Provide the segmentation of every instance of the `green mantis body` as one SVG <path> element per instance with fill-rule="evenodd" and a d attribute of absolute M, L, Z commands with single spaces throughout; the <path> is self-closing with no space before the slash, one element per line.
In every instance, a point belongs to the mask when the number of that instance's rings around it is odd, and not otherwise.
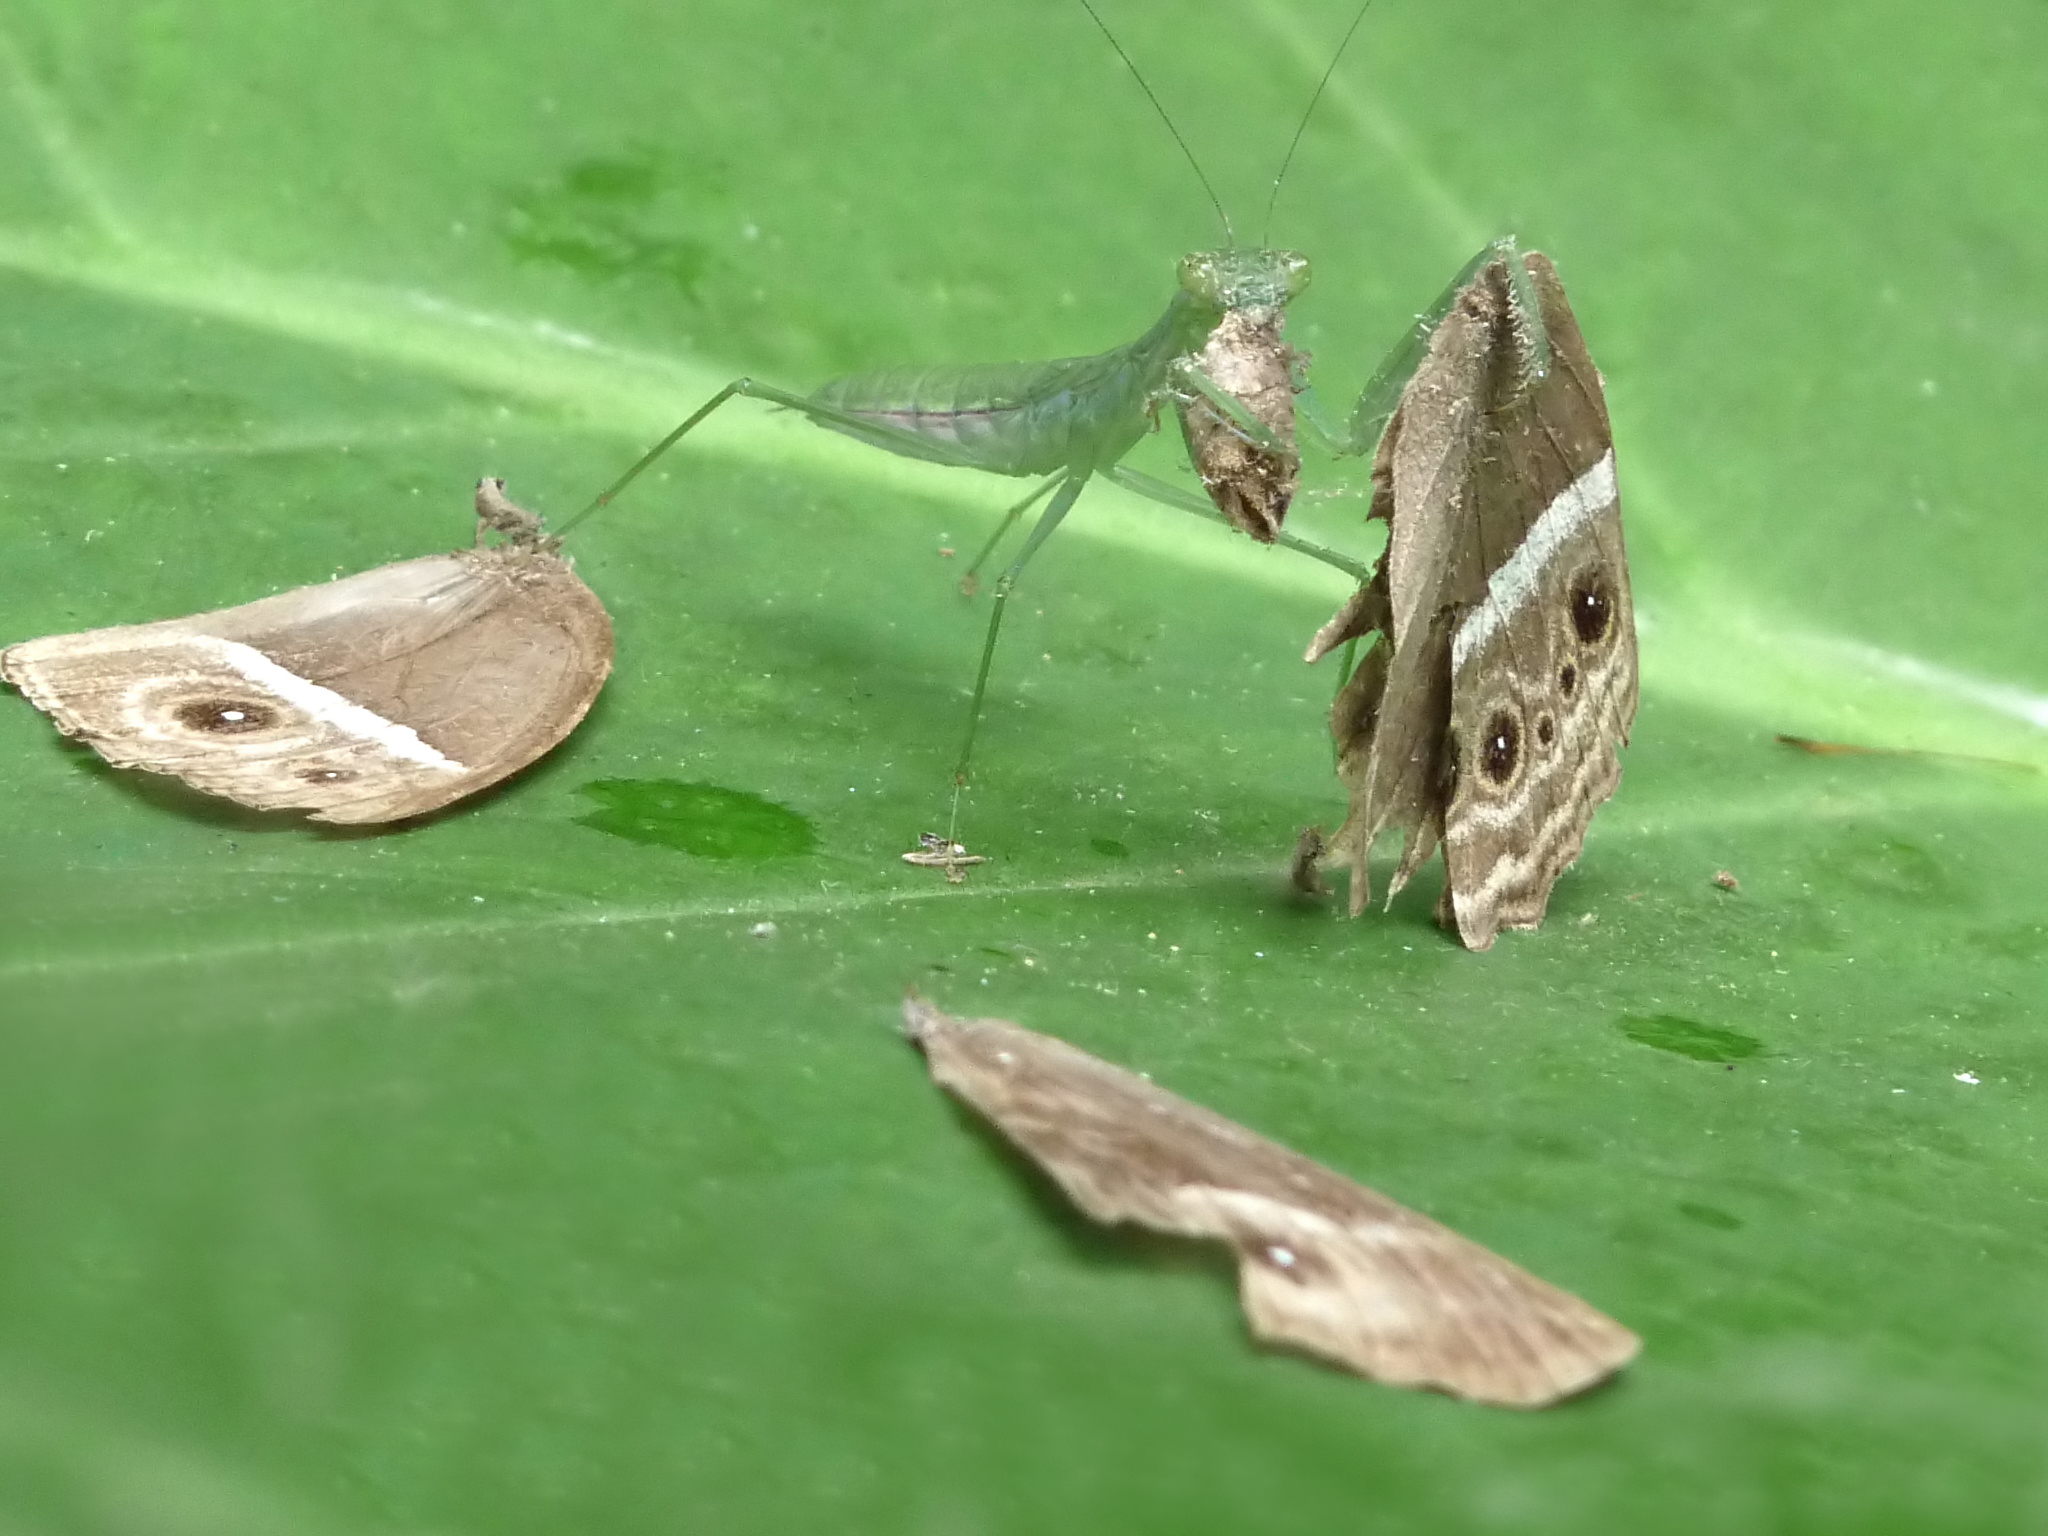
<path fill-rule="evenodd" d="M 1263 542 L 1283 544 L 1364 580 L 1371 571 L 1348 556 L 1287 533 L 1281 526 L 1299 467 L 1296 420 L 1335 455 L 1370 454 L 1436 322 L 1465 280 L 1483 264 L 1515 249 L 1508 239 L 1483 250 L 1388 358 L 1341 427 L 1324 423 L 1308 392 L 1302 359 L 1281 339 L 1285 307 L 1309 282 L 1309 259 L 1295 251 L 1236 246 L 1188 255 L 1179 263 L 1177 288 L 1158 321 L 1135 340 L 1093 355 L 1041 362 L 886 369 L 846 375 L 804 396 L 744 377 L 728 384 L 650 450 L 562 531 L 609 502 L 651 464 L 728 401 L 743 395 L 795 411 L 822 426 L 903 457 L 1041 481 L 1010 509 L 970 568 L 965 588 L 1011 526 L 1043 499 L 1037 522 L 997 581 L 954 781 L 965 785 L 1005 606 L 1025 568 L 1096 475 L 1167 505 L 1231 524 Z M 1162 406 L 1174 408 L 1209 499 L 1126 467 L 1122 460 L 1158 423 Z M 1521 313 L 1541 315 L 1531 296 Z M 1508 269 L 1525 283 L 1519 260 Z M 1266 380 L 1256 391 L 1241 381 Z M 1545 355 L 1539 333 L 1533 355 Z"/>

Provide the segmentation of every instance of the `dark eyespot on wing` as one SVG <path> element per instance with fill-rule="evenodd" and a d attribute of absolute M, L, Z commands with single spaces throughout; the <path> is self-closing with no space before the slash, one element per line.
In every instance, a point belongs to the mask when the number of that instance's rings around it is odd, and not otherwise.
<path fill-rule="evenodd" d="M 174 718 L 188 729 L 205 734 L 229 736 L 266 730 L 276 725 L 278 712 L 268 704 L 250 699 L 220 696 L 189 700 L 175 708 Z"/>
<path fill-rule="evenodd" d="M 1574 694 L 1578 681 L 1578 670 L 1575 664 L 1568 662 L 1561 667 L 1558 676 L 1558 687 L 1563 696 L 1568 699 Z"/>
<path fill-rule="evenodd" d="M 1520 761 L 1521 731 L 1519 723 L 1509 711 L 1501 710 L 1495 712 L 1486 725 L 1480 742 L 1480 759 L 1482 771 L 1495 785 L 1505 785 L 1513 778 Z"/>
<path fill-rule="evenodd" d="M 1614 625 L 1615 607 L 1611 585 L 1604 570 L 1596 567 L 1581 573 L 1573 580 L 1570 596 L 1570 611 L 1575 630 L 1582 644 L 1590 646 L 1603 642 L 1610 636 Z"/>

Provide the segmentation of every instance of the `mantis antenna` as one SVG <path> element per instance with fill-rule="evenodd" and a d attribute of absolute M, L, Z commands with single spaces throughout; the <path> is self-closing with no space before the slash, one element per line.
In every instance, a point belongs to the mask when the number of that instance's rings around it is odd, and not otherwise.
<path fill-rule="evenodd" d="M 1180 132 L 1129 55 L 1088 0 L 1080 0 L 1080 4 L 1108 40 L 1114 50 L 1126 66 L 1184 154 L 1221 220 L 1228 247 L 1235 247 L 1234 231 L 1228 215 L 1209 181 Z"/>
<path fill-rule="evenodd" d="M 1320 79 L 1298 124 L 1273 182 L 1263 220 L 1260 240 L 1261 246 L 1266 245 L 1278 192 L 1315 108 L 1336 70 L 1345 52 L 1375 0 L 1364 0 Z"/>

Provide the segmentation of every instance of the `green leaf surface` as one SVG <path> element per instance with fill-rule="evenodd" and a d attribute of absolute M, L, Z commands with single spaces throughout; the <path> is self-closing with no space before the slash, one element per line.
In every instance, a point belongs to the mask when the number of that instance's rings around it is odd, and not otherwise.
<path fill-rule="evenodd" d="M 1557 258 L 1610 387 L 1643 630 L 1644 698 L 1624 780 L 1540 931 L 1470 956 L 1429 925 L 1437 874 L 1357 923 L 1285 893 L 1295 830 L 1342 815 L 1323 725 L 1332 679 L 1296 659 L 1344 589 L 1324 570 L 1094 488 L 1013 604 L 964 834 L 996 860 L 957 888 L 897 857 L 938 822 L 983 613 L 953 582 L 1015 485 L 893 460 L 742 401 L 572 542 L 619 627 L 619 671 L 579 733 L 503 790 L 405 831 L 345 834 L 249 813 L 97 764 L 18 698 L 0 706 L 0 1527 L 27 1532 L 1107 1532 L 2025 1530 L 2047 1518 L 2040 999 L 2048 935 L 2048 559 L 2039 399 L 2048 358 L 2048 11 L 2033 0 L 1744 5 L 1381 0 L 1305 137 L 1272 229 L 1318 262 L 1295 322 L 1327 397 L 1344 399 L 1460 261 L 1507 230 Z M 210 608 L 467 541 L 467 487 L 485 472 L 559 516 L 734 373 L 804 388 L 849 367 L 1078 354 L 1129 338 L 1158 313 L 1178 255 L 1217 238 L 1188 172 L 1079 8 L 1018 3 L 198 5 L 19 0 L 0 9 L 0 639 Z M 1382 1388 L 1249 1344 L 1214 1256 L 1086 1225 L 933 1090 L 894 1024 L 907 985 L 954 1010 L 1015 1018 L 1138 1069 L 1453 1225 L 1637 1328 L 1647 1347 L 1622 1381 L 1564 1409 L 1523 1417 Z M 1145 6 L 1106 10 L 1245 227 L 1348 13 L 1348 0 Z M 1368 550 L 1354 501 L 1310 499 L 1308 530 Z M 1776 744 L 1779 732 L 1952 756 L 1811 756 Z"/>

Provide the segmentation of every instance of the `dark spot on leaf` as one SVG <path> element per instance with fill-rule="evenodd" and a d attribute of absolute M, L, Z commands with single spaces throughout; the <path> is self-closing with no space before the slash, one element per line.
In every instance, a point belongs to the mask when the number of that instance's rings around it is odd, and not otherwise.
<path fill-rule="evenodd" d="M 600 808 L 577 819 L 578 823 L 631 841 L 676 848 L 699 857 L 718 859 L 758 859 L 807 855 L 815 851 L 818 839 L 810 820 L 756 794 L 713 785 L 672 780 L 613 780 L 593 781 L 579 791 L 599 802 Z"/>
<path fill-rule="evenodd" d="M 1977 929 L 1964 936 L 1975 947 L 1992 956 L 2009 959 L 2033 959 L 2048 954 L 2048 924 L 2022 923 L 2010 927 Z"/>
<path fill-rule="evenodd" d="M 1732 1030 L 1704 1024 L 1674 1015 L 1625 1016 L 1618 1026 L 1627 1037 L 1640 1044 L 1705 1062 L 1728 1063 L 1755 1057 L 1764 1049 L 1760 1040 Z"/>
<path fill-rule="evenodd" d="M 641 149 L 614 156 L 572 162 L 554 177 L 504 194 L 501 227 L 507 246 L 519 258 L 561 265 L 587 278 L 604 281 L 650 277 L 693 297 L 711 262 L 709 245 L 682 232 L 682 222 L 698 203 L 664 159 L 651 149 Z"/>
<path fill-rule="evenodd" d="M 1950 884 L 1939 862 L 1922 848 L 1899 839 L 1854 834 L 1822 856 L 1822 869 L 1846 884 L 1873 895 L 1918 905 L 1951 897 Z"/>
<path fill-rule="evenodd" d="M 271 706 L 257 701 L 227 697 L 190 700 L 178 706 L 173 714 L 179 723 L 189 729 L 206 734 L 230 736 L 269 729 L 277 722 L 277 713 Z"/>
<path fill-rule="evenodd" d="M 1604 570 L 1596 567 L 1579 575 L 1574 581 L 1569 598 L 1571 617 L 1581 644 L 1592 646 L 1607 639 L 1613 627 L 1614 605 L 1610 586 Z"/>
<path fill-rule="evenodd" d="M 1711 1205 L 1688 1201 L 1678 1202 L 1676 1209 L 1681 1215 L 1701 1225 L 1723 1231 L 1735 1231 L 1746 1225 L 1741 1218 Z"/>
<path fill-rule="evenodd" d="M 1512 780 L 1519 762 L 1520 746 L 1520 727 L 1512 715 L 1504 710 L 1495 713 L 1485 726 L 1480 745 L 1480 761 L 1483 772 L 1494 784 L 1503 785 Z"/>
<path fill-rule="evenodd" d="M 1583 1146 L 1572 1137 L 1548 1131 L 1539 1132 L 1521 1131 L 1512 1134 L 1512 1143 L 1520 1151 L 1543 1157 L 1562 1159 L 1580 1158 L 1585 1155 Z"/>
<path fill-rule="evenodd" d="M 565 195 L 594 202 L 607 202 L 640 205 L 651 201 L 661 189 L 661 179 L 651 153 L 642 151 L 630 157 L 590 159 L 573 163 L 562 172 L 559 185 Z"/>
<path fill-rule="evenodd" d="M 1095 837 L 1090 840 L 1090 847 L 1096 852 L 1106 857 L 1125 859 L 1130 857 L 1130 851 L 1126 844 L 1118 840 L 1105 837 Z"/>

